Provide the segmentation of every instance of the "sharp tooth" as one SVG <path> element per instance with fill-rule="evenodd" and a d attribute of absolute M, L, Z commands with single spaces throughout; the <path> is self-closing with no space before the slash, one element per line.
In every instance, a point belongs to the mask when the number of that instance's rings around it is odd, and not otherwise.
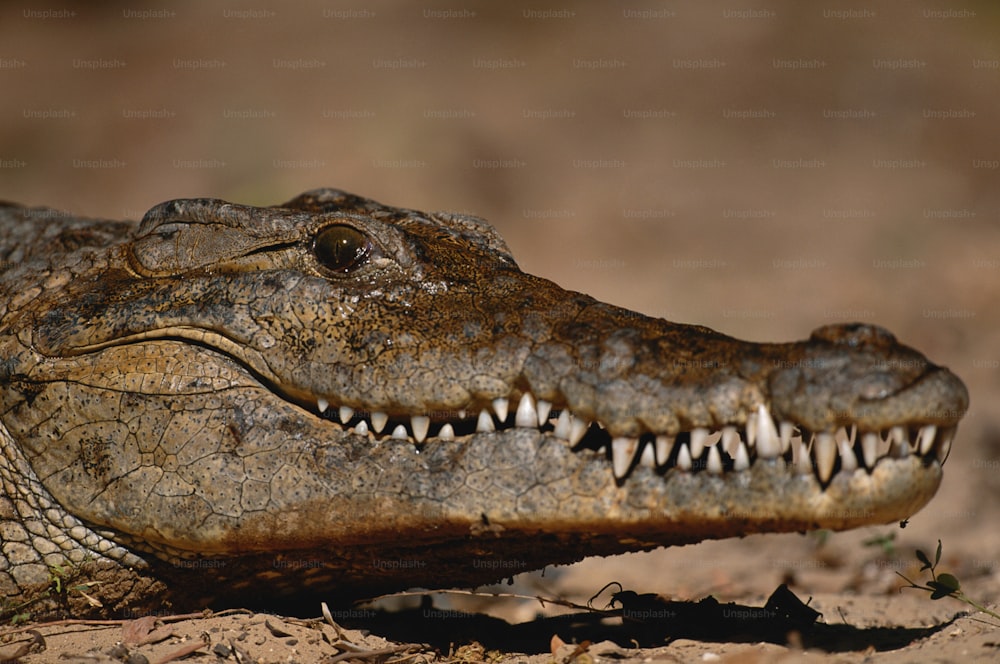
<path fill-rule="evenodd" d="M 812 463 L 810 459 L 808 447 L 804 440 L 798 438 L 791 442 L 793 453 L 793 462 L 798 473 L 802 475 L 813 475 L 813 470 Z"/>
<path fill-rule="evenodd" d="M 757 438 L 756 443 L 758 458 L 764 458 L 768 459 L 777 457 L 781 452 L 781 444 L 772 418 L 762 403 L 758 407 L 756 420 L 757 430 Z"/>
<path fill-rule="evenodd" d="M 509 402 L 507 398 L 500 397 L 492 400 L 492 405 L 493 409 L 496 414 L 498 422 L 502 423 L 507 419 L 509 407 Z"/>
<path fill-rule="evenodd" d="M 621 479 L 626 475 L 637 450 L 638 440 L 634 438 L 622 437 L 617 437 L 612 440 L 612 455 L 613 471 L 616 479 Z"/>
<path fill-rule="evenodd" d="M 746 442 L 749 447 L 754 447 L 756 441 L 757 427 L 757 415 L 755 411 L 748 414 L 745 429 L 745 434 Z"/>
<path fill-rule="evenodd" d="M 932 448 L 936 436 L 937 428 L 935 425 L 926 425 L 920 429 L 918 436 L 919 453 L 922 455 L 926 455 Z"/>
<path fill-rule="evenodd" d="M 706 468 L 708 473 L 716 475 L 722 474 L 723 470 L 721 456 L 717 445 L 711 445 L 708 450 L 708 455 Z"/>
<path fill-rule="evenodd" d="M 732 426 L 727 426 L 722 429 L 721 440 L 723 450 L 732 457 L 734 457 L 741 442 L 737 429 Z"/>
<path fill-rule="evenodd" d="M 430 420 L 428 416 L 411 416 L 411 427 L 414 439 L 419 443 L 425 441 L 429 428 Z"/>
<path fill-rule="evenodd" d="M 792 454 L 792 464 L 797 465 L 800 457 L 804 451 L 808 457 L 807 447 L 804 443 L 801 436 L 797 436 L 790 441 L 790 445 Z"/>
<path fill-rule="evenodd" d="M 938 461 L 943 464 L 948 457 L 957 428 L 956 426 L 951 426 L 942 429 L 936 438 L 935 451 Z"/>
<path fill-rule="evenodd" d="M 390 437 L 394 439 L 401 440 L 406 440 L 409 436 L 405 426 L 402 424 L 398 424 L 393 430 Z"/>
<path fill-rule="evenodd" d="M 791 443 L 791 439 L 794 432 L 794 426 L 791 422 L 783 421 L 779 425 L 779 435 L 781 446 L 781 454 L 785 454 L 789 450 Z"/>
<path fill-rule="evenodd" d="M 818 475 L 820 480 L 825 483 L 829 480 L 832 474 L 837 455 L 837 444 L 832 433 L 828 432 L 821 432 L 816 435 L 814 443 L 814 454 Z"/>
<path fill-rule="evenodd" d="M 866 468 L 870 469 L 874 467 L 878 457 L 878 447 L 881 439 L 877 433 L 869 431 L 862 433 L 861 440 L 863 460 Z"/>
<path fill-rule="evenodd" d="M 586 433 L 589 428 L 589 423 L 574 416 L 571 416 L 571 431 L 569 439 L 569 443 L 574 446 L 579 443 Z"/>
<path fill-rule="evenodd" d="M 858 466 L 857 459 L 854 453 L 851 444 L 845 440 L 839 443 L 839 449 L 841 464 L 841 471 L 852 472 L 857 469 Z"/>
<path fill-rule="evenodd" d="M 890 429 L 890 444 L 889 455 L 894 458 L 904 458 L 908 456 L 909 452 L 909 442 L 906 429 L 902 426 L 895 426 Z"/>
<path fill-rule="evenodd" d="M 565 409 L 561 411 L 554 428 L 553 435 L 562 440 L 569 440 L 571 428 L 571 416 L 569 410 Z"/>
<path fill-rule="evenodd" d="M 338 415 L 341 423 L 345 424 L 349 422 L 353 416 L 354 410 L 347 406 L 342 406 L 339 408 Z"/>
<path fill-rule="evenodd" d="M 493 419 L 489 412 L 485 409 L 480 411 L 480 412 L 478 417 L 476 431 L 482 433 L 491 432 L 495 430 Z"/>
<path fill-rule="evenodd" d="M 321 398 L 317 398 L 317 407 L 320 413 L 325 413 L 329 406 L 329 402 L 325 399 Z"/>
<path fill-rule="evenodd" d="M 362 418 L 356 426 L 355 426 L 354 430 L 357 435 L 365 435 L 369 433 L 369 427 L 367 422 Z"/>
<path fill-rule="evenodd" d="M 699 459 L 706 445 L 708 439 L 709 433 L 707 428 L 697 427 L 690 432 L 690 452 L 692 459 Z"/>
<path fill-rule="evenodd" d="M 443 441 L 453 441 L 455 437 L 454 430 L 450 423 L 445 423 L 440 429 L 437 437 Z"/>
<path fill-rule="evenodd" d="M 676 464 L 679 469 L 685 471 L 690 471 L 692 467 L 692 461 L 689 449 L 687 444 L 682 443 L 677 456 Z"/>
<path fill-rule="evenodd" d="M 674 436 L 668 435 L 657 435 L 654 442 L 656 463 L 661 466 L 667 463 L 676 440 Z"/>
<path fill-rule="evenodd" d="M 372 429 L 377 433 L 381 433 L 388 421 L 387 413 L 376 411 L 371 413 L 371 421 Z"/>
<path fill-rule="evenodd" d="M 547 422 L 552 406 L 551 402 L 539 399 L 536 404 L 538 421 L 539 425 L 543 425 Z"/>
<path fill-rule="evenodd" d="M 745 444 L 741 441 L 740 441 L 734 455 L 734 470 L 738 472 L 749 469 L 750 465 L 748 452 Z"/>
<path fill-rule="evenodd" d="M 642 448 L 639 461 L 640 465 L 650 468 L 656 468 L 656 463 L 654 445 L 647 442 Z"/>
<path fill-rule="evenodd" d="M 526 391 L 521 397 L 515 415 L 515 426 L 526 428 L 538 428 L 538 416 L 532 395 Z"/>

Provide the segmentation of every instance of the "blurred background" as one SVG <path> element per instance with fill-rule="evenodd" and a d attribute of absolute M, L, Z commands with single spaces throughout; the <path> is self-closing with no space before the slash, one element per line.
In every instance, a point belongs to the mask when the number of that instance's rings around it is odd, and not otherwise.
<path fill-rule="evenodd" d="M 44 9 L 17 3 L 0 4 L 0 199 L 56 207 L 86 216 L 136 219 L 154 204 L 169 198 L 207 196 L 254 204 L 276 204 L 317 186 L 334 186 L 403 207 L 467 212 L 489 218 L 505 237 L 523 269 L 619 305 L 759 341 L 802 339 L 818 325 L 855 320 L 883 325 L 966 379 L 973 403 L 949 461 L 941 494 L 899 537 L 928 549 L 939 536 L 986 576 L 1000 571 L 1000 537 L 995 528 L 1000 482 L 1000 317 L 997 310 L 1000 291 L 1000 9 L 987 2 L 826 3 L 536 2 L 200 2 L 181 0 L 161 3 L 58 3 Z M 617 580 L 635 579 L 644 591 L 737 594 L 753 589 L 739 571 L 755 574 L 763 592 L 813 549 L 802 537 L 686 548 L 627 558 Z M 760 551 L 780 551 L 787 563 L 760 567 Z"/>

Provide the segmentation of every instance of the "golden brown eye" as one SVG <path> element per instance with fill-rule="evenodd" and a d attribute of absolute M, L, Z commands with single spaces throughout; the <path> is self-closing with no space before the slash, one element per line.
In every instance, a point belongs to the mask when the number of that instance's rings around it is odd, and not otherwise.
<path fill-rule="evenodd" d="M 366 235 L 351 226 L 343 225 L 332 225 L 321 230 L 313 240 L 312 250 L 318 260 L 323 266 L 331 271 L 345 273 L 356 269 L 366 264 L 371 248 L 371 244 Z"/>

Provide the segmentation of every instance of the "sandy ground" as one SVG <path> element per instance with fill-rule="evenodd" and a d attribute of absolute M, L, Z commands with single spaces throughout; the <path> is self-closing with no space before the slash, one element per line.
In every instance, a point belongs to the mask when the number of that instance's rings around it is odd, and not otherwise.
<path fill-rule="evenodd" d="M 969 596 L 995 609 L 1000 590 L 1000 479 L 1000 351 L 997 303 L 1000 299 L 1000 133 L 1000 18 L 989 4 L 878 3 L 868 8 L 801 6 L 788 2 L 681 4 L 482 5 L 477 3 L 227 4 L 176 2 L 159 7 L 62 5 L 45 11 L 6 2 L 0 16 L 0 198 L 59 207 L 84 215 L 135 218 L 160 200 L 200 195 L 271 205 L 314 186 L 336 186 L 402 206 L 472 212 L 492 219 L 525 270 L 619 305 L 757 340 L 793 340 L 826 323 L 859 320 L 882 325 L 964 378 L 973 397 L 937 498 L 902 530 L 892 525 L 829 536 L 761 536 L 599 560 L 525 577 L 503 590 L 585 601 L 606 583 L 694 602 L 707 596 L 759 608 L 782 581 L 823 615 L 815 628 L 787 641 L 725 631 L 691 638 L 670 631 L 556 618 L 535 619 L 538 602 L 444 597 L 394 619 L 364 613 L 340 636 L 331 625 L 245 613 L 169 623 L 169 635 L 155 644 L 136 645 L 144 625 L 38 627 L 46 647 L 19 662 L 111 661 L 113 647 L 160 662 L 201 639 L 208 643 L 184 661 L 338 662 L 354 643 L 368 661 L 410 661 L 449 656 L 464 660 L 551 661 L 551 636 L 592 646 L 557 650 L 559 661 L 956 661 L 995 661 L 1000 654 L 1000 624 L 961 603 L 899 588 L 898 571 L 919 578 L 913 550 L 945 547 L 939 571 L 955 573 Z M 472 610 L 528 625 L 514 628 L 468 616 Z M 385 651 L 408 642 L 430 643 L 427 649 Z M 890 552 L 865 542 L 893 535 Z M 0 657 L 14 654 L 17 644 L 0 644 Z M 319 617 L 320 607 L 302 607 L 300 615 Z"/>

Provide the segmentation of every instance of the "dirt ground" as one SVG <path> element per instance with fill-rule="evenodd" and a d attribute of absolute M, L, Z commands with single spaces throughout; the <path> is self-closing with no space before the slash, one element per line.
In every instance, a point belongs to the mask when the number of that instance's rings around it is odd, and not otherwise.
<path fill-rule="evenodd" d="M 0 643 L 0 656 L 26 662 L 286 662 L 553 661 L 903 662 L 996 661 L 1000 656 L 1000 622 L 950 598 L 932 600 L 896 575 L 925 580 L 914 552 L 944 546 L 938 572 L 953 573 L 968 596 L 996 611 L 1000 590 L 1000 415 L 1000 182 L 1000 17 L 991 3 L 874 3 L 864 8 L 765 1 L 751 4 L 641 3 L 514 4 L 373 2 L 232 5 L 184 1 L 155 6 L 65 4 L 42 10 L 5 2 L 0 11 L 0 198 L 98 216 L 137 218 L 156 202 L 175 197 L 212 196 L 247 203 L 274 204 L 315 186 L 336 186 L 399 206 L 480 213 L 500 228 L 523 269 L 621 306 L 755 340 L 801 339 L 819 325 L 856 320 L 883 325 L 966 380 L 972 399 L 936 498 L 902 530 L 894 523 L 847 533 L 749 537 L 580 563 L 520 577 L 497 591 L 586 602 L 607 583 L 683 601 L 697 619 L 697 601 L 710 596 L 752 616 L 782 582 L 822 615 L 810 630 L 727 629 L 724 620 L 708 619 L 706 630 L 577 615 L 530 600 L 435 595 L 432 606 L 411 598 L 379 605 L 405 610 L 392 616 L 367 608 L 323 622 L 320 606 L 302 606 L 297 618 L 244 612 L 150 624 L 30 626 L 43 638 L 18 656 L 18 642 Z"/>

